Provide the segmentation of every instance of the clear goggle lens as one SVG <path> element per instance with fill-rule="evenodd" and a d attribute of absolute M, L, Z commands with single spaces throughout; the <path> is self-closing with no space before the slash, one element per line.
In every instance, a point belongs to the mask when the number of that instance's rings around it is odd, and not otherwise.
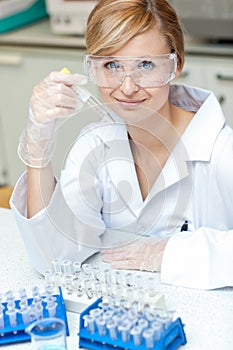
<path fill-rule="evenodd" d="M 150 88 L 159 87 L 167 84 L 173 80 L 175 76 L 177 67 L 177 56 L 174 52 L 170 54 L 167 54 L 148 57 L 137 57 L 103 56 L 98 56 L 86 54 L 85 57 L 85 72 L 88 76 L 88 80 L 96 84 L 100 87 L 109 88 L 117 88 L 122 84 L 125 78 L 130 76 L 136 85 L 145 88 Z"/>

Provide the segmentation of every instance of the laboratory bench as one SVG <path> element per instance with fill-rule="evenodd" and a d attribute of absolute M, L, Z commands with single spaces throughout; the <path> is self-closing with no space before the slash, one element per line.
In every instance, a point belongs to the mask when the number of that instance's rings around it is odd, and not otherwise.
<path fill-rule="evenodd" d="M 165 303 L 168 309 L 176 310 L 177 316 L 181 317 L 186 335 L 188 343 L 179 349 L 190 350 L 228 350 L 233 349 L 233 334 L 232 330 L 233 320 L 233 288 L 224 288 L 210 291 L 185 288 L 161 284 L 159 278 L 159 274 L 155 274 L 156 283 L 158 292 L 164 295 Z M 35 285 L 42 288 L 44 285 L 44 280 L 41 275 L 34 270 L 31 266 L 22 240 L 19 233 L 11 210 L 0 208 L 1 253 L 0 258 L 1 273 L 0 294 L 12 289 L 16 291 L 23 287 L 27 289 Z M 67 338 L 68 350 L 73 350 L 78 349 L 79 314 L 67 311 L 67 315 L 70 334 Z M 31 342 L 3 346 L 4 350 L 24 350 L 32 348 Z M 96 257 L 88 260 L 89 263 L 95 264 L 99 261 Z"/>
<path fill-rule="evenodd" d="M 25 124 L 28 113 L 28 106 L 33 86 L 52 71 L 59 70 L 65 66 L 73 72 L 83 73 L 83 56 L 85 52 L 85 40 L 83 36 L 59 35 L 51 31 L 49 20 L 45 19 L 36 23 L 0 35 L 0 157 L 0 184 L 14 185 L 25 167 L 16 154 L 19 136 Z M 175 83 L 199 86 L 211 90 L 215 93 L 221 104 L 226 116 L 227 123 L 233 127 L 232 101 L 233 81 L 233 44 L 228 44 L 209 42 L 186 36 L 185 40 L 186 56 L 185 64 L 182 73 Z M 58 176 L 64 159 L 64 148 L 70 140 L 70 134 L 73 140 L 84 125 L 93 121 L 92 115 L 87 112 L 85 119 L 77 120 L 76 126 L 71 125 L 67 132 L 61 132 L 60 140 L 57 144 L 57 152 L 54 159 L 54 170 Z M 98 97 L 98 88 L 92 84 L 87 87 Z"/>

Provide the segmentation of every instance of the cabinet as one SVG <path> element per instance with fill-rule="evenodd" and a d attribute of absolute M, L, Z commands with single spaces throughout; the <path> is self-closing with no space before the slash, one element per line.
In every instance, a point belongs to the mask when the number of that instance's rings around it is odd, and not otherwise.
<path fill-rule="evenodd" d="M 233 95 L 233 58 L 212 57 L 196 56 L 189 55 L 186 58 L 185 64 L 180 76 L 176 81 L 176 83 L 181 84 L 186 84 L 201 87 L 213 91 L 218 99 L 223 109 L 228 124 L 233 127 L 232 97 Z"/>
<path fill-rule="evenodd" d="M 24 164 L 20 160 L 17 155 L 17 149 L 19 137 L 28 116 L 28 108 L 33 86 L 39 82 L 44 77 L 52 71 L 59 70 L 66 65 L 72 72 L 83 73 L 83 56 L 84 52 L 80 49 L 68 49 L 15 47 L 0 46 L 0 105 L 1 151 L 3 147 L 4 140 L 4 158 L 0 154 L 0 181 L 13 185 L 25 168 Z M 65 158 L 67 151 L 78 134 L 81 127 L 90 122 L 95 121 L 93 113 L 86 111 L 85 116 L 82 113 L 68 122 L 64 123 L 64 127 L 60 128 L 59 133 L 54 160 L 55 173 L 59 175 L 61 167 Z M 96 93 L 94 86 L 87 86 L 94 93 Z"/>

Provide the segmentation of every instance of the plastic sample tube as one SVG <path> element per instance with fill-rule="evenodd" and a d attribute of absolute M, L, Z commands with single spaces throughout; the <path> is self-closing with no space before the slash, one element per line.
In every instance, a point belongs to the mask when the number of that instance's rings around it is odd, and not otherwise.
<path fill-rule="evenodd" d="M 81 263 L 78 261 L 74 261 L 73 264 L 73 273 L 76 274 L 81 272 Z"/>
<path fill-rule="evenodd" d="M 93 110 L 97 112 L 102 119 L 106 119 L 112 121 L 110 122 L 115 122 L 113 118 L 106 108 L 104 108 L 102 104 L 86 89 L 83 87 L 78 86 L 80 85 L 73 85 L 74 92 L 75 91 L 76 91 L 81 101 L 85 103 L 90 106 Z"/>
<path fill-rule="evenodd" d="M 140 327 L 139 326 L 135 326 L 131 329 L 130 334 L 132 335 L 134 344 L 135 346 L 139 346 L 141 345 L 142 337 L 142 332 Z"/>
<path fill-rule="evenodd" d="M 108 322 L 106 328 L 107 326 L 107 330 L 108 328 L 110 338 L 113 340 L 118 338 L 117 327 L 117 322 L 113 320 L 112 320 Z"/>
<path fill-rule="evenodd" d="M 67 259 L 64 259 L 61 263 L 61 265 L 63 272 L 65 276 L 71 276 L 72 274 L 72 264 L 71 260 Z"/>
<path fill-rule="evenodd" d="M 21 308 L 19 312 L 21 314 L 23 322 L 25 325 L 29 324 L 30 322 L 29 313 L 30 315 L 30 310 L 27 306 L 27 308 Z"/>
<path fill-rule="evenodd" d="M 94 316 L 89 314 L 90 315 L 84 315 L 85 327 L 87 327 L 88 332 L 91 334 L 93 334 L 95 331 L 95 320 Z"/>
<path fill-rule="evenodd" d="M 46 305 L 46 309 L 48 310 L 49 317 L 54 317 L 56 316 L 56 312 L 57 304 L 56 302 L 52 302 L 54 303 L 50 303 Z"/>
<path fill-rule="evenodd" d="M 64 279 L 64 282 L 65 286 L 64 284 L 67 294 L 69 295 L 73 294 L 74 289 L 73 282 L 73 277 L 70 275 L 66 275 Z"/>
<path fill-rule="evenodd" d="M 121 334 L 122 340 L 124 342 L 128 342 L 130 339 L 130 333 L 131 323 L 126 320 L 127 321 L 125 321 L 121 324 L 118 326 L 118 330 Z"/>
<path fill-rule="evenodd" d="M 154 333 L 154 339 L 155 341 L 159 341 L 160 339 L 163 327 L 160 322 L 156 321 L 155 321 L 151 323 L 151 327 Z"/>
<path fill-rule="evenodd" d="M 146 329 L 142 334 L 143 337 L 145 341 L 146 347 L 148 349 L 152 349 L 154 346 L 154 334 L 153 330 L 149 328 L 150 329 Z"/>
<path fill-rule="evenodd" d="M 141 330 L 142 331 L 143 331 L 148 327 L 149 323 L 146 319 L 141 318 L 141 319 L 138 320 L 138 326 Z"/>
<path fill-rule="evenodd" d="M 102 318 L 97 318 L 95 322 L 96 322 L 97 327 L 98 331 L 98 334 L 101 336 L 105 336 L 106 334 L 106 323 L 104 319 Z"/>
<path fill-rule="evenodd" d="M 62 271 L 61 264 L 61 260 L 59 259 L 53 259 L 52 261 L 52 265 L 55 273 L 56 272 L 61 273 Z"/>
<path fill-rule="evenodd" d="M 6 312 L 7 316 L 8 314 L 9 320 L 11 327 L 16 327 L 17 323 L 16 315 L 17 313 L 16 309 L 8 309 Z"/>
<path fill-rule="evenodd" d="M 0 329 L 3 329 L 5 326 L 4 318 L 4 314 L 2 310 L 0 310 Z"/>

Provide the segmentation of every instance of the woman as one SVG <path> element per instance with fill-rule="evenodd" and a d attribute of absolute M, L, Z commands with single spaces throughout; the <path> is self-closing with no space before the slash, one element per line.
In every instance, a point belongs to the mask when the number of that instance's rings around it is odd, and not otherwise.
<path fill-rule="evenodd" d="M 26 129 L 20 138 L 19 155 L 28 167 L 27 172 L 18 182 L 11 203 L 18 225 L 34 267 L 42 272 L 48 267 L 54 257 L 69 258 L 82 261 L 102 249 L 102 259 L 116 268 L 136 269 L 161 272 L 161 282 L 197 288 L 216 288 L 233 284 L 233 256 L 232 252 L 233 234 L 233 190 L 232 175 L 233 135 L 225 120 L 218 102 L 211 92 L 191 87 L 171 84 L 180 74 L 184 61 L 183 34 L 174 10 L 165 0 L 100 0 L 88 19 L 86 34 L 87 55 L 85 59 L 89 80 L 98 85 L 101 96 L 114 121 L 103 120 L 84 128 L 71 151 L 59 181 L 55 180 L 51 164 L 54 143 L 59 118 L 72 116 L 82 107 L 81 96 L 75 92 L 75 86 L 85 83 L 85 77 L 56 71 L 35 87 L 31 100 L 29 117 Z M 106 231 L 111 238 L 111 245 L 105 242 Z M 127 244 L 121 244 L 121 233 Z"/>

